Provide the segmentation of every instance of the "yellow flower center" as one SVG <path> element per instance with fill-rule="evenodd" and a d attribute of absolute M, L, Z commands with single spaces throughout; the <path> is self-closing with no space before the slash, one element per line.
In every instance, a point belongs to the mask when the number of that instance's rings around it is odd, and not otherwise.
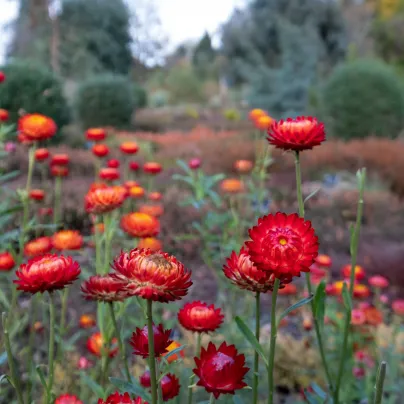
<path fill-rule="evenodd" d="M 280 238 L 279 240 L 279 244 L 281 244 L 283 246 L 287 244 L 287 240 L 284 238 Z"/>

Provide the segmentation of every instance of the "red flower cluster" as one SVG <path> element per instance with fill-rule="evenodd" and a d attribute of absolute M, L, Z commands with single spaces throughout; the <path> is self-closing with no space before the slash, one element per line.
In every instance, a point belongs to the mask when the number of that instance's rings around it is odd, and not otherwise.
<path fill-rule="evenodd" d="M 178 320 L 183 327 L 190 331 L 201 333 L 205 332 L 214 331 L 222 324 L 224 317 L 220 308 L 215 308 L 213 304 L 209 306 L 205 303 L 198 301 L 185 304 L 178 314 Z"/>
<path fill-rule="evenodd" d="M 142 329 L 136 327 L 136 331 L 132 335 L 130 343 L 134 350 L 132 354 L 141 356 L 144 358 L 149 358 L 148 332 L 148 328 L 146 324 Z M 163 354 L 167 352 L 167 348 L 173 342 L 170 340 L 171 330 L 172 329 L 164 330 L 162 323 L 157 326 L 153 325 L 154 343 L 154 353 L 156 358 Z"/>

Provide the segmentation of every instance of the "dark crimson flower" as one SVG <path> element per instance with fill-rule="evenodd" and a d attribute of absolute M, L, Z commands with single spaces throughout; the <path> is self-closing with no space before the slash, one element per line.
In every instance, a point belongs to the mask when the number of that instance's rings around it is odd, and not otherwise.
<path fill-rule="evenodd" d="M 89 337 L 86 344 L 88 351 L 98 357 L 99 357 L 103 356 L 101 354 L 104 344 L 102 336 L 100 332 L 96 332 Z M 115 356 L 117 354 L 118 350 L 117 343 L 117 339 L 113 338 L 111 342 L 111 346 L 108 349 L 108 356 L 111 358 Z"/>
<path fill-rule="evenodd" d="M 127 253 L 122 253 L 115 259 L 113 268 L 116 270 L 116 276 L 126 282 L 131 294 L 155 301 L 166 302 L 179 300 L 188 293 L 188 288 L 192 285 L 191 276 L 191 272 L 186 270 L 183 264 L 176 259 L 175 257 L 163 252 L 154 252 L 150 250 L 140 249 L 135 249 Z"/>
<path fill-rule="evenodd" d="M 67 167 L 65 166 L 54 165 L 52 166 L 51 167 L 51 175 L 55 177 L 65 177 L 68 175 L 69 171 Z"/>
<path fill-rule="evenodd" d="M 268 130 L 268 139 L 269 143 L 280 149 L 299 151 L 310 149 L 321 144 L 322 142 L 326 140 L 324 124 L 317 121 L 317 119 L 313 117 L 304 117 L 302 116 L 295 119 L 289 118 L 286 120 L 274 121 Z"/>
<path fill-rule="evenodd" d="M 360 265 L 356 265 L 354 269 L 354 279 L 358 281 L 363 280 L 365 277 L 365 270 Z M 342 276 L 347 279 L 350 279 L 351 272 L 352 266 L 351 264 L 346 264 L 341 270 Z"/>
<path fill-rule="evenodd" d="M 53 165 L 60 166 L 64 166 L 69 164 L 70 159 L 68 155 L 66 154 L 56 154 L 52 156 L 50 164 Z"/>
<path fill-rule="evenodd" d="M 107 163 L 107 167 L 112 168 L 118 168 L 120 167 L 120 163 L 119 160 L 115 159 L 109 159 Z"/>
<path fill-rule="evenodd" d="M 50 237 L 40 237 L 29 242 L 25 244 L 24 248 L 24 252 L 25 256 L 29 257 L 33 257 L 41 255 L 47 254 L 51 251 L 52 247 L 52 241 Z"/>
<path fill-rule="evenodd" d="M 139 148 L 138 144 L 135 142 L 125 142 L 120 145 L 120 149 L 123 153 L 128 154 L 135 154 L 138 152 Z"/>
<path fill-rule="evenodd" d="M 39 141 L 51 138 L 55 135 L 57 131 L 57 127 L 53 119 L 43 115 L 34 113 L 35 114 L 27 114 L 20 118 L 18 122 L 18 131 L 23 134 L 25 138 L 31 141 Z"/>
<path fill-rule="evenodd" d="M 119 280 L 108 275 L 102 276 L 96 275 L 92 276 L 82 284 L 81 289 L 84 295 L 87 300 L 95 300 L 105 302 L 109 302 L 122 301 L 129 296 L 127 291 L 125 289 L 125 283 Z"/>
<path fill-rule="evenodd" d="M 402 316 L 404 315 L 404 299 L 397 299 L 392 302 L 392 308 L 393 312 L 397 315 Z"/>
<path fill-rule="evenodd" d="M 45 192 L 43 190 L 37 189 L 32 189 L 29 193 L 29 198 L 36 201 L 41 201 L 43 200 L 45 196 Z"/>
<path fill-rule="evenodd" d="M 6 76 L 4 72 L 2 71 L 0 71 L 0 83 L 4 82 L 6 78 Z"/>
<path fill-rule="evenodd" d="M 245 173 L 249 173 L 252 169 L 254 165 L 252 161 L 248 160 L 237 160 L 234 165 L 235 170 L 240 173 L 244 174 Z"/>
<path fill-rule="evenodd" d="M 59 256 L 51 254 L 47 254 L 40 257 L 35 257 L 29 260 L 27 264 L 22 264 L 16 272 L 17 280 L 12 281 L 18 285 L 17 289 L 34 294 L 38 292 L 42 293 L 46 291 L 51 292 L 58 289 L 62 289 L 76 280 L 81 272 L 79 264 L 70 257 Z"/>
<path fill-rule="evenodd" d="M 104 213 L 109 212 L 121 206 L 125 199 L 126 191 L 123 187 L 117 186 L 111 187 L 104 187 L 89 191 L 85 197 L 85 208 L 87 212 L 96 214 L 100 214 Z"/>
<path fill-rule="evenodd" d="M 180 343 L 176 341 L 172 341 L 170 345 L 167 348 L 167 352 L 162 354 L 161 357 L 165 357 L 165 360 L 169 363 L 171 363 L 177 360 L 179 360 L 179 356 L 181 356 L 183 359 L 185 356 L 185 354 L 183 349 L 178 352 L 178 354 L 176 353 L 170 355 L 170 351 L 171 352 L 180 347 L 181 347 L 181 344 Z"/>
<path fill-rule="evenodd" d="M 300 272 L 309 272 L 310 268 L 318 254 L 318 240 L 310 221 L 306 221 L 295 214 L 288 215 L 279 212 L 274 215 L 270 214 L 258 220 L 258 225 L 249 230 L 249 234 L 252 240 L 246 243 L 251 259 L 260 270 L 269 271 L 277 278 L 287 283 L 295 276 L 300 276 Z"/>
<path fill-rule="evenodd" d="M 0 109 L 0 122 L 7 122 L 9 118 L 9 114 L 7 110 L 3 109 Z"/>
<path fill-rule="evenodd" d="M 40 148 L 35 151 L 35 159 L 40 162 L 46 160 L 49 156 L 50 154 L 48 149 L 46 148 Z"/>
<path fill-rule="evenodd" d="M 0 253 L 0 271 L 10 271 L 15 265 L 15 261 L 11 253 L 6 251 L 7 252 L 4 252 Z"/>
<path fill-rule="evenodd" d="M 109 149 L 107 145 L 103 144 L 94 144 L 92 148 L 92 152 L 96 157 L 100 157 L 100 158 L 104 157 L 109 154 Z"/>
<path fill-rule="evenodd" d="M 96 325 L 96 321 L 95 317 L 91 314 L 84 314 L 80 316 L 79 324 L 81 328 L 91 328 L 95 326 Z"/>
<path fill-rule="evenodd" d="M 106 137 L 106 131 L 102 128 L 88 128 L 85 134 L 88 141 L 101 141 L 105 139 Z"/>
<path fill-rule="evenodd" d="M 141 205 L 139 208 L 139 212 L 148 214 L 149 215 L 157 218 L 161 216 L 164 212 L 164 208 L 163 205 L 155 204 L 153 205 Z"/>
<path fill-rule="evenodd" d="M 148 196 L 149 199 L 153 201 L 160 201 L 162 198 L 162 194 L 159 192 L 151 192 Z"/>
<path fill-rule="evenodd" d="M 139 397 L 132 400 L 129 394 L 129 393 L 120 394 L 119 392 L 115 392 L 115 393 L 110 395 L 104 402 L 104 400 L 100 398 L 97 403 L 98 404 L 148 404 Z"/>
<path fill-rule="evenodd" d="M 251 260 L 249 255 L 247 249 L 243 247 L 238 255 L 233 251 L 223 268 L 223 271 L 226 277 L 232 281 L 232 283 L 239 287 L 239 288 L 257 292 L 265 293 L 273 289 L 275 278 L 271 272 L 259 270 Z"/>
<path fill-rule="evenodd" d="M 246 384 L 243 379 L 249 368 L 245 367 L 245 358 L 243 354 L 239 355 L 234 345 L 228 345 L 224 342 L 217 348 L 211 341 L 206 350 L 202 348 L 199 358 L 195 357 L 196 368 L 192 370 L 199 378 L 197 385 L 205 388 L 207 392 L 212 393 L 216 399 L 222 394 L 235 394 L 235 390 L 244 388 Z"/>
<path fill-rule="evenodd" d="M 388 279 L 382 276 L 378 275 L 377 275 L 369 278 L 368 283 L 375 288 L 380 288 L 378 289 L 386 288 L 389 286 L 389 282 Z"/>
<path fill-rule="evenodd" d="M 321 254 L 317 256 L 315 260 L 316 264 L 320 266 L 320 267 L 324 267 L 328 268 L 331 267 L 332 263 L 331 257 L 328 257 L 330 256 L 323 254 Z"/>
<path fill-rule="evenodd" d="M 244 192 L 245 188 L 244 184 L 241 180 L 237 179 L 233 179 L 229 178 L 231 179 L 225 179 L 221 182 L 220 187 L 222 191 L 228 193 L 232 194 Z"/>
<path fill-rule="evenodd" d="M 201 160 L 198 158 L 192 158 L 188 163 L 189 168 L 193 170 L 200 168 L 201 164 Z"/>
<path fill-rule="evenodd" d="M 354 284 L 353 297 L 358 298 L 366 298 L 370 296 L 370 291 L 368 287 L 366 285 L 362 284 Z"/>
<path fill-rule="evenodd" d="M 139 163 L 138 163 L 134 161 L 133 161 L 129 163 L 129 167 L 131 171 L 138 171 L 140 167 Z"/>
<path fill-rule="evenodd" d="M 161 241 L 153 237 L 144 237 L 139 240 L 138 247 L 140 249 L 149 249 L 154 252 L 161 250 L 162 250 L 162 245 Z"/>
<path fill-rule="evenodd" d="M 109 180 L 111 181 L 116 180 L 120 178 L 120 174 L 118 170 L 115 168 L 107 167 L 109 168 L 104 168 L 100 169 L 99 173 L 99 177 L 102 179 Z"/>
<path fill-rule="evenodd" d="M 162 171 L 162 167 L 159 163 L 155 162 L 145 162 L 143 166 L 143 171 L 146 173 L 150 174 L 155 175 L 161 172 Z"/>
<path fill-rule="evenodd" d="M 136 330 L 132 335 L 130 343 L 134 350 L 132 354 L 141 356 L 144 358 L 149 358 L 148 333 L 148 329 L 147 325 L 141 329 L 136 327 Z M 165 330 L 164 329 L 162 324 L 157 325 L 159 326 L 153 325 L 154 343 L 154 349 L 156 358 L 163 354 L 167 352 L 167 347 L 173 342 L 170 339 L 171 329 Z"/>
<path fill-rule="evenodd" d="M 178 313 L 178 320 L 183 327 L 190 331 L 201 333 L 205 332 L 214 331 L 222 324 L 224 317 L 220 308 L 215 308 L 213 304 L 208 306 L 205 302 L 196 301 L 194 302 L 185 304 L 183 308 Z"/>
<path fill-rule="evenodd" d="M 52 238 L 52 244 L 54 248 L 61 251 L 64 250 L 77 250 L 81 248 L 83 244 L 83 237 L 79 231 L 71 230 L 62 230 L 55 233 Z"/>
<path fill-rule="evenodd" d="M 59 395 L 61 396 L 57 397 L 54 403 L 55 404 L 83 404 L 83 402 L 76 397 L 76 396 L 68 394 L 63 394 L 65 395 Z"/>
<path fill-rule="evenodd" d="M 174 374 L 169 373 L 162 377 L 161 384 L 163 399 L 164 402 L 176 397 L 179 394 L 180 386 L 178 378 Z M 140 383 L 143 387 L 147 388 L 151 388 L 150 372 L 146 371 L 140 378 Z"/>
<path fill-rule="evenodd" d="M 155 236 L 159 233 L 160 229 L 160 224 L 158 220 L 154 217 L 145 213 L 138 212 L 134 212 L 123 216 L 120 223 L 121 227 L 125 232 L 134 237 L 151 237 Z"/>

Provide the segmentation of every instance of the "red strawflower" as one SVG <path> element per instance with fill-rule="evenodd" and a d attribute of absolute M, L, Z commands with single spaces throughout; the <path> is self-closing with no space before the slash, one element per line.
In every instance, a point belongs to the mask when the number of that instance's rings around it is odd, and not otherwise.
<path fill-rule="evenodd" d="M 24 252 L 25 256 L 29 257 L 33 257 L 41 255 L 47 254 L 51 251 L 52 247 L 52 241 L 50 237 L 40 237 L 38 238 L 33 240 L 25 244 L 24 248 Z"/>
<path fill-rule="evenodd" d="M 65 395 L 59 395 L 61 396 L 57 397 L 54 403 L 55 404 L 83 404 L 83 402 L 76 397 L 76 396 L 68 394 L 63 394 Z"/>
<path fill-rule="evenodd" d="M 38 292 L 42 293 L 46 291 L 51 292 L 55 290 L 62 289 L 76 280 L 81 272 L 79 264 L 70 257 L 59 256 L 55 254 L 47 254 L 40 257 L 35 257 L 29 260 L 27 264 L 22 264 L 16 272 L 17 280 L 12 281 L 18 285 L 17 289 L 34 294 Z"/>
<path fill-rule="evenodd" d="M 383 314 L 380 310 L 375 307 L 368 307 L 363 310 L 366 320 L 367 324 L 375 326 L 379 325 L 383 323 Z"/>
<path fill-rule="evenodd" d="M 61 251 L 66 250 L 77 250 L 81 248 L 83 244 L 83 237 L 79 231 L 71 230 L 62 230 L 55 233 L 52 238 L 52 244 L 54 248 Z"/>
<path fill-rule="evenodd" d="M 134 212 L 123 216 L 120 223 L 121 227 L 125 232 L 134 237 L 151 237 L 155 236 L 159 233 L 160 229 L 160 225 L 158 219 L 152 216 L 145 213 L 138 212 Z"/>
<path fill-rule="evenodd" d="M 85 134 L 88 141 L 101 141 L 105 139 L 106 137 L 106 131 L 102 128 L 88 128 Z"/>
<path fill-rule="evenodd" d="M 6 78 L 6 76 L 4 72 L 2 71 L 0 71 L 0 83 L 4 82 Z"/>
<path fill-rule="evenodd" d="M 19 132 L 17 136 L 18 141 L 22 144 L 27 146 L 32 145 L 34 141 L 30 139 L 24 134 L 20 132 Z"/>
<path fill-rule="evenodd" d="M 53 119 L 43 115 L 34 113 L 35 114 L 27 114 L 20 118 L 18 122 L 18 131 L 23 134 L 25 138 L 31 141 L 39 141 L 51 138 L 55 135 L 57 131 L 57 127 Z"/>
<path fill-rule="evenodd" d="M 43 190 L 37 189 L 32 189 L 29 193 L 29 198 L 36 201 L 41 201 L 43 200 L 45 196 L 45 192 Z"/>
<path fill-rule="evenodd" d="M 360 281 L 364 279 L 365 277 L 365 270 L 360 265 L 356 265 L 354 269 L 354 279 L 358 281 Z M 342 276 L 346 279 L 350 279 L 352 265 L 350 264 L 346 264 L 341 270 Z"/>
<path fill-rule="evenodd" d="M 38 161 L 42 161 L 46 160 L 49 156 L 50 154 L 48 149 L 46 148 L 40 148 L 35 151 L 35 159 Z"/>
<path fill-rule="evenodd" d="M 144 358 L 149 358 L 148 335 L 148 328 L 146 324 L 142 329 L 138 328 L 134 332 L 130 341 L 130 345 L 134 348 L 133 354 L 141 356 Z M 167 352 L 167 347 L 173 342 L 170 339 L 171 329 L 165 330 L 164 329 L 162 324 L 157 325 L 159 326 L 153 325 L 154 343 L 154 351 L 156 359 L 162 354 Z"/>
<path fill-rule="evenodd" d="M 366 322 L 366 317 L 364 311 L 360 309 L 353 309 L 351 315 L 351 324 L 355 326 L 359 326 L 365 324 Z"/>
<path fill-rule="evenodd" d="M 243 247 L 238 255 L 234 250 L 222 269 L 226 277 L 232 281 L 232 283 L 240 288 L 255 292 L 265 293 L 273 289 L 275 278 L 271 272 L 259 270 L 251 260 L 249 255 L 247 249 Z"/>
<path fill-rule="evenodd" d="M 136 185 L 138 186 L 133 186 L 128 189 L 129 195 L 133 198 L 141 198 L 144 196 L 145 192 L 144 188 L 140 187 L 142 186 Z"/>
<path fill-rule="evenodd" d="M 99 173 L 99 177 L 102 179 L 111 181 L 116 180 L 120 178 L 120 174 L 118 170 L 115 168 L 107 167 L 109 168 L 104 168 L 100 169 Z"/>
<path fill-rule="evenodd" d="M 100 398 L 97 403 L 98 404 L 147 404 L 147 403 L 143 401 L 140 397 L 133 399 L 130 397 L 129 393 L 120 394 L 119 392 L 116 392 L 112 394 L 104 401 L 104 400 Z"/>
<path fill-rule="evenodd" d="M 404 299 L 397 299 L 392 302 L 392 308 L 393 312 L 397 315 L 402 316 L 404 315 Z"/>
<path fill-rule="evenodd" d="M 326 267 L 327 268 L 331 267 L 332 263 L 331 257 L 328 257 L 330 256 L 323 254 L 321 254 L 317 256 L 315 260 L 316 264 L 322 267 Z"/>
<path fill-rule="evenodd" d="M 109 154 L 109 149 L 107 145 L 103 144 L 94 144 L 92 148 L 92 152 L 96 157 L 100 157 L 100 158 L 104 157 Z"/>
<path fill-rule="evenodd" d="M 86 300 L 94 300 L 104 302 L 111 302 L 122 301 L 129 296 L 129 295 L 125 288 L 125 283 L 119 280 L 108 275 L 100 276 L 102 275 L 96 275 L 92 276 L 82 284 L 81 289 L 83 293 Z"/>
<path fill-rule="evenodd" d="M 388 279 L 382 276 L 378 275 L 377 275 L 369 278 L 368 283 L 375 288 L 380 288 L 378 289 L 386 288 L 389 286 L 389 282 Z"/>
<path fill-rule="evenodd" d="M 7 122 L 9 118 L 9 114 L 7 110 L 3 109 L 0 109 L 0 122 Z"/>
<path fill-rule="evenodd" d="M 178 313 L 178 319 L 181 325 L 187 330 L 200 333 L 214 331 L 223 323 L 224 316 L 222 313 L 220 308 L 215 308 L 213 304 L 208 306 L 205 302 L 196 301 L 194 302 L 185 304 L 183 308 Z"/>
<path fill-rule="evenodd" d="M 160 201 L 162 198 L 162 194 L 159 192 L 151 192 L 148 196 L 149 199 L 153 201 Z"/>
<path fill-rule="evenodd" d="M 239 355 L 234 345 L 228 345 L 224 342 L 217 348 L 211 341 L 206 350 L 202 348 L 199 358 L 195 357 L 196 368 L 192 370 L 199 378 L 197 385 L 205 388 L 207 392 L 212 393 L 216 399 L 222 394 L 235 394 L 235 390 L 244 388 L 246 384 L 243 379 L 249 368 L 245 367 L 245 358 L 243 354 Z"/>
<path fill-rule="evenodd" d="M 120 167 L 120 163 L 119 160 L 115 159 L 109 159 L 107 163 L 107 167 L 112 168 L 118 168 Z"/>
<path fill-rule="evenodd" d="M 131 294 L 155 301 L 166 302 L 179 300 L 188 293 L 188 288 L 192 285 L 191 276 L 191 272 L 186 270 L 183 264 L 176 259 L 175 257 L 163 252 L 152 252 L 151 250 L 139 249 L 135 249 L 127 253 L 122 253 L 114 261 L 114 268 L 116 272 L 116 276 L 126 282 Z"/>
<path fill-rule="evenodd" d="M 149 249 L 154 252 L 161 250 L 162 250 L 162 245 L 161 241 L 153 237 L 144 237 L 139 240 L 138 247 L 140 249 Z"/>
<path fill-rule="evenodd" d="M 68 165 L 70 160 L 69 156 L 66 154 L 56 154 L 51 157 L 51 161 L 50 163 L 51 165 L 62 166 Z"/>
<path fill-rule="evenodd" d="M 104 187 L 89 191 L 85 197 L 85 208 L 87 212 L 96 214 L 100 214 L 104 213 L 109 212 L 121 206 L 125 199 L 126 192 L 124 188 L 119 186 L 114 186 L 112 187 Z"/>
<path fill-rule="evenodd" d="M 222 191 L 230 194 L 234 194 L 244 192 L 245 188 L 244 182 L 236 178 L 228 178 L 230 179 L 225 179 L 220 183 L 220 187 Z"/>
<path fill-rule="evenodd" d="M 102 357 L 101 352 L 103 348 L 104 344 L 102 336 L 100 332 L 96 332 L 89 337 L 86 344 L 88 351 L 98 357 Z M 113 338 L 110 346 L 108 349 L 108 355 L 111 359 L 113 357 L 117 354 L 118 350 L 118 347 L 116 346 L 117 342 L 117 338 Z"/>
<path fill-rule="evenodd" d="M 125 142 L 120 145 L 120 149 L 123 153 L 128 154 L 135 154 L 138 152 L 139 148 L 139 147 L 136 142 Z"/>
<path fill-rule="evenodd" d="M 358 298 L 366 298 L 370 296 L 370 291 L 368 287 L 366 285 L 362 284 L 354 284 L 353 297 Z"/>
<path fill-rule="evenodd" d="M 164 402 L 176 397 L 179 394 L 180 386 L 178 378 L 174 374 L 169 373 L 164 375 L 161 381 L 161 384 L 163 399 Z M 146 371 L 139 379 L 142 386 L 146 388 L 151 388 L 150 372 Z"/>
<path fill-rule="evenodd" d="M 162 171 L 162 167 L 159 163 L 155 162 L 145 162 L 143 166 L 143 171 L 146 173 L 150 174 L 155 175 L 161 172 Z"/>
<path fill-rule="evenodd" d="M 95 317 L 91 314 L 83 314 L 82 316 L 81 314 L 79 321 L 79 325 L 80 327 L 85 329 L 94 327 L 96 325 L 96 321 Z"/>
<path fill-rule="evenodd" d="M 11 253 L 6 251 L 7 252 L 1 252 L 0 255 L 0 271 L 10 271 L 15 265 L 15 261 Z"/>
<path fill-rule="evenodd" d="M 164 209 L 163 205 L 155 204 L 153 205 L 141 205 L 139 208 L 139 212 L 148 214 L 149 215 L 157 218 L 163 215 L 164 211 Z"/>
<path fill-rule="evenodd" d="M 252 240 L 246 243 L 251 259 L 260 270 L 270 271 L 277 278 L 286 283 L 290 282 L 294 276 L 300 276 L 300 272 L 309 272 L 310 268 L 318 254 L 318 238 L 315 233 L 310 221 L 306 221 L 295 214 L 288 215 L 279 212 L 274 215 L 271 214 L 258 220 L 258 225 L 249 230 L 249 234 Z"/>
<path fill-rule="evenodd" d="M 317 119 L 313 117 L 298 117 L 295 119 L 289 118 L 286 120 L 274 121 L 268 130 L 268 139 L 269 143 L 280 149 L 298 151 L 307 150 L 319 145 L 326 140 L 324 124 L 317 121 Z"/>
<path fill-rule="evenodd" d="M 65 166 L 54 165 L 52 166 L 51 167 L 51 175 L 55 177 L 65 177 L 68 175 L 69 171 L 67 167 Z"/>
<path fill-rule="evenodd" d="M 192 158 L 188 163 L 189 168 L 193 170 L 200 168 L 201 164 L 201 160 L 198 158 Z"/>
<path fill-rule="evenodd" d="M 129 167 L 131 171 L 138 171 L 140 167 L 139 163 L 138 163 L 134 161 L 133 161 L 129 163 Z"/>

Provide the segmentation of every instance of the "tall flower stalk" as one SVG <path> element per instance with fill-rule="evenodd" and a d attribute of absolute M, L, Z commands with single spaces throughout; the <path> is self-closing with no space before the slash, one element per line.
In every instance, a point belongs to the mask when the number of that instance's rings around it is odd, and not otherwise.
<path fill-rule="evenodd" d="M 259 368 L 259 355 L 257 351 L 255 351 L 254 356 L 254 363 L 253 386 L 253 404 L 258 404 L 258 394 L 259 374 L 258 376 Z M 256 321 L 255 336 L 258 342 L 260 341 L 260 292 L 257 290 L 255 298 L 255 311 Z M 273 324 L 271 321 L 271 328 Z"/>
<path fill-rule="evenodd" d="M 152 400 L 151 404 L 158 404 L 157 396 L 158 398 L 157 386 L 156 365 L 154 345 L 153 319 L 152 316 L 152 300 L 147 300 L 147 311 L 146 315 L 147 321 L 148 333 L 149 363 L 151 386 L 151 396 Z"/>
<path fill-rule="evenodd" d="M 54 364 L 55 342 L 55 306 L 52 291 L 49 294 L 49 322 L 50 326 L 49 331 L 49 339 L 48 362 L 48 379 L 46 389 L 47 404 L 52 404 L 52 392 L 54 377 Z"/>

